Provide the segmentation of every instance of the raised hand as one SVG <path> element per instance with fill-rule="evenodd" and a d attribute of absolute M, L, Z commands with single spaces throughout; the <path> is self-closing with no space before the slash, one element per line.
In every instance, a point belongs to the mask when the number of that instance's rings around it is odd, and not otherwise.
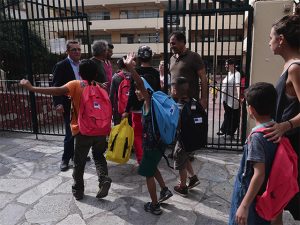
<path fill-rule="evenodd" d="M 134 67 L 135 61 L 134 62 L 135 58 L 135 53 L 128 53 L 126 57 L 126 59 L 124 56 L 123 61 L 124 63 L 127 67 L 130 66 Z"/>

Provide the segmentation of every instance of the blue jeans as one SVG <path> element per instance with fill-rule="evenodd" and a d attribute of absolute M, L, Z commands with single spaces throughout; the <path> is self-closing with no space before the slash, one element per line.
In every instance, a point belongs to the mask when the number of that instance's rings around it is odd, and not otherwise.
<path fill-rule="evenodd" d="M 229 216 L 229 225 L 238 225 L 235 221 L 235 217 L 237 210 L 239 207 L 249 187 L 250 182 L 253 175 L 253 173 L 250 168 L 246 166 L 247 160 L 247 145 L 244 146 L 244 151 L 240 166 L 235 182 L 232 195 L 231 206 Z M 265 220 L 258 215 L 255 209 L 256 201 L 254 200 L 250 206 L 248 216 L 247 225 L 270 225 L 270 222 Z M 246 171 L 245 172 L 243 171 L 246 167 Z M 244 172 L 244 176 L 243 175 Z"/>

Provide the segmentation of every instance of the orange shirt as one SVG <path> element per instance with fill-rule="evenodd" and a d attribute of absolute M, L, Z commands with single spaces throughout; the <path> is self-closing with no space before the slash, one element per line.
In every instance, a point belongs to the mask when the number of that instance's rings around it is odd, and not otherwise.
<path fill-rule="evenodd" d="M 82 93 L 85 86 L 84 87 L 84 83 L 79 80 L 73 80 L 64 85 L 69 90 L 68 95 L 71 97 L 73 109 L 72 110 L 71 122 L 70 124 L 73 137 L 74 136 L 79 133 L 78 118 L 80 103 Z"/>

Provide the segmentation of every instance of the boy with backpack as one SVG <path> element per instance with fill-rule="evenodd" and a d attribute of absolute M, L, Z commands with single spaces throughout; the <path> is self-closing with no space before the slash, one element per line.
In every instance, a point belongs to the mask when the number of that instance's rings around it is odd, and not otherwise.
<path fill-rule="evenodd" d="M 201 106 L 196 100 L 192 99 L 188 96 L 189 86 L 188 80 L 184 77 L 177 77 L 172 83 L 172 96 L 177 99 L 177 104 L 181 112 L 180 120 L 179 120 L 177 132 L 177 138 L 175 148 L 173 152 L 174 165 L 174 169 L 179 170 L 180 182 L 177 186 L 174 187 L 174 191 L 178 194 L 184 197 L 188 196 L 188 190 L 191 189 L 200 184 L 200 182 L 197 176 L 194 172 L 190 158 L 190 153 L 202 147 L 206 144 L 207 136 L 207 121 L 206 114 L 204 110 Z M 192 114 L 192 110 L 199 110 L 201 107 L 204 115 L 195 117 L 194 118 Z M 195 126 L 189 126 L 188 129 L 184 129 L 184 126 L 188 125 L 191 121 Z M 187 180 L 188 172 L 190 176 L 188 185 L 186 184 Z M 185 137 L 189 137 L 189 140 L 185 141 Z M 201 126 L 199 131 L 197 126 Z M 200 140 L 202 143 L 197 142 Z M 204 124 L 204 130 L 202 129 Z M 193 136 L 193 132 L 196 136 Z"/>
<path fill-rule="evenodd" d="M 97 72 L 97 66 L 92 60 L 87 59 L 80 61 L 79 70 L 82 81 L 78 80 L 71 81 L 60 87 L 38 87 L 32 86 L 30 82 L 24 79 L 20 81 L 20 84 L 29 91 L 56 96 L 67 95 L 71 97 L 73 109 L 72 115 L 71 126 L 72 135 L 75 136 L 75 142 L 74 163 L 73 176 L 74 182 L 72 186 L 72 193 L 76 200 L 82 199 L 84 195 L 84 184 L 83 175 L 87 156 L 90 148 L 92 148 L 92 153 L 96 168 L 99 184 L 99 190 L 96 197 L 99 198 L 103 198 L 107 196 L 112 181 L 108 174 L 107 162 L 103 154 L 104 154 L 106 149 L 105 147 L 106 135 L 110 132 L 112 111 L 110 102 L 106 90 L 102 88 L 94 82 Z"/>
<path fill-rule="evenodd" d="M 123 58 L 119 59 L 118 58 L 117 64 L 120 71 L 119 71 L 113 76 L 111 85 L 109 97 L 112 104 L 113 114 L 113 118 L 114 126 L 119 124 L 121 121 L 122 115 L 125 111 L 127 104 L 129 95 L 130 85 L 130 75 L 126 69 L 126 66 L 124 65 Z"/>
<path fill-rule="evenodd" d="M 256 206 L 256 197 L 264 192 L 271 170 L 276 151 L 277 151 L 277 144 L 267 140 L 264 136 L 264 133 L 260 132 L 261 128 L 267 128 L 273 124 L 272 115 L 275 111 L 277 94 L 273 85 L 265 82 L 262 82 L 251 85 L 245 93 L 248 114 L 250 118 L 254 119 L 256 124 L 248 138 L 244 146 L 244 150 L 239 169 L 235 182 L 232 196 L 231 207 L 229 218 L 229 225 L 246 225 L 244 224 L 253 225 L 266 225 L 271 223 L 259 216 L 255 208 Z"/>
<path fill-rule="evenodd" d="M 128 102 L 126 107 L 125 112 L 121 117 L 128 117 L 130 112 L 131 116 L 132 126 L 134 130 L 134 149 L 136 157 L 137 163 L 140 164 L 142 157 L 143 153 L 142 146 L 142 125 L 141 121 L 142 115 L 141 109 L 144 101 L 138 101 L 135 91 L 136 87 L 132 78 L 131 83 L 129 94 Z M 159 72 L 154 68 L 153 68 L 151 64 L 153 53 L 150 47 L 145 45 L 139 47 L 137 54 L 137 59 L 140 66 L 136 68 L 137 73 L 142 77 L 144 77 L 147 81 L 151 83 L 152 88 L 156 91 L 160 90 L 160 81 Z"/>
<path fill-rule="evenodd" d="M 161 141 L 157 141 L 158 137 L 154 134 L 153 129 L 154 123 L 153 125 L 151 114 L 152 113 L 151 106 L 151 95 L 145 87 L 144 83 L 142 79 L 139 75 L 134 68 L 133 62 L 135 55 L 130 53 L 124 61 L 127 68 L 135 82 L 136 86 L 136 94 L 139 100 L 144 100 L 142 120 L 143 130 L 142 134 L 143 140 L 142 147 L 143 145 L 143 154 L 141 162 L 138 169 L 139 174 L 146 177 L 146 182 L 149 194 L 150 194 L 151 202 L 146 203 L 144 206 L 144 210 L 151 213 L 155 215 L 159 215 L 163 212 L 160 207 L 160 203 L 168 199 L 173 195 L 170 191 L 166 186 L 161 174 L 158 168 L 158 165 L 162 157 L 163 152 L 166 146 Z M 160 197 L 158 200 L 156 190 L 156 185 L 155 178 L 159 184 L 161 188 Z"/>

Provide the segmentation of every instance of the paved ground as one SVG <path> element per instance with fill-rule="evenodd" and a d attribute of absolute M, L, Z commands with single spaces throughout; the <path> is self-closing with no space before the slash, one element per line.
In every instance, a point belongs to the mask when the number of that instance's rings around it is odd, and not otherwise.
<path fill-rule="evenodd" d="M 0 225 L 11 225 L 15 224 L 22 225 L 37 224 L 50 225 L 54 224 L 65 225 L 94 225 L 98 224 L 113 225 L 123 225 L 127 224 L 142 225 L 169 225 L 192 225 L 196 224 L 203 225 L 223 225 L 227 224 L 232 185 L 241 155 L 236 153 L 205 151 L 198 152 L 196 159 L 193 163 L 195 170 L 201 180 L 201 184 L 190 192 L 188 197 L 184 198 L 176 194 L 162 206 L 164 213 L 160 216 L 155 216 L 143 210 L 143 205 L 149 198 L 144 179 L 138 176 L 134 167 L 135 162 L 132 158 L 127 165 L 119 165 L 109 162 L 109 172 L 113 182 L 109 196 L 102 200 L 96 199 L 97 187 L 97 179 L 93 162 L 88 162 L 85 175 L 86 186 L 85 197 L 82 201 L 77 201 L 72 197 L 71 190 L 72 179 L 70 170 L 66 172 L 59 172 L 59 167 L 62 151 L 62 137 L 48 136 L 40 136 L 37 141 L 34 135 L 0 132 Z M 160 167 L 167 184 L 171 188 L 177 184 L 177 173 L 167 168 L 166 163 L 162 160 Z M 285 225 L 300 225 L 292 220 L 290 214 L 285 213 Z"/>

